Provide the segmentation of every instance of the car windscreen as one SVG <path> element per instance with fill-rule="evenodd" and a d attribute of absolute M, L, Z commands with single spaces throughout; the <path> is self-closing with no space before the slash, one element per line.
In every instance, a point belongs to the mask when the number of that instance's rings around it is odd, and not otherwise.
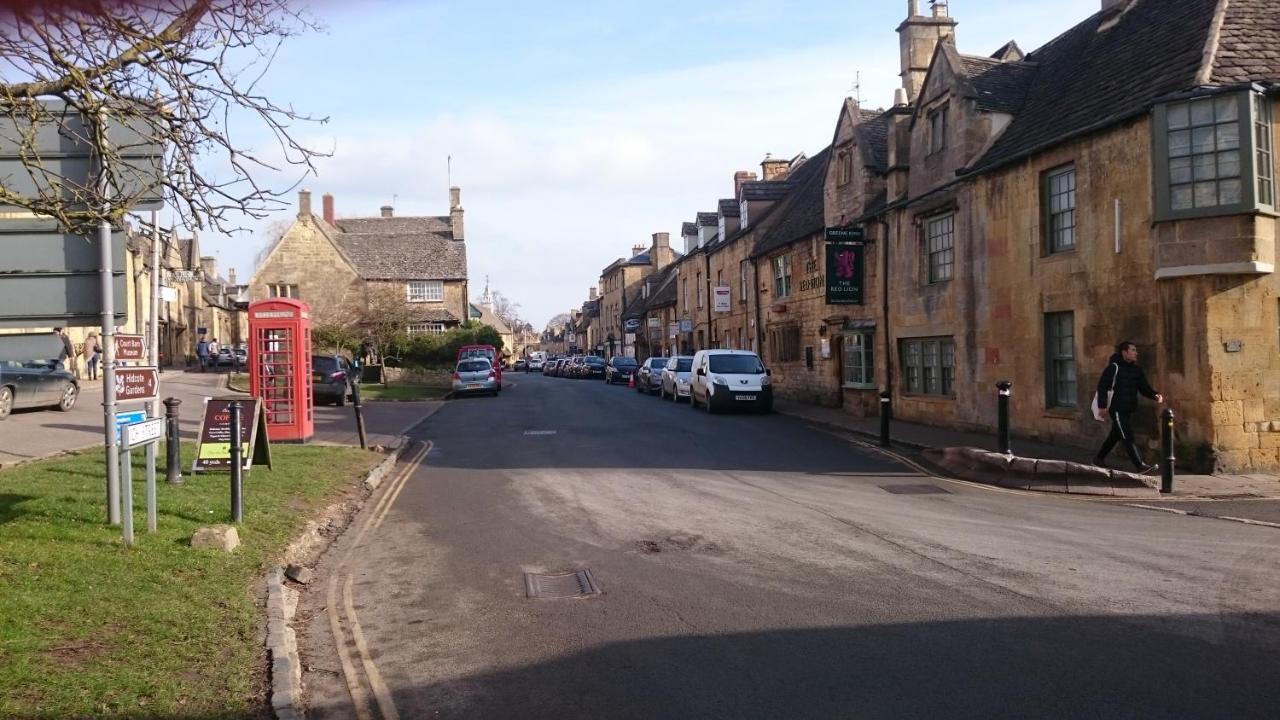
<path fill-rule="evenodd" d="M 615 367 L 636 367 L 637 363 L 634 359 L 630 358 L 617 358 L 614 362 Z"/>
<path fill-rule="evenodd" d="M 336 358 L 330 357 L 313 357 L 312 361 L 313 371 L 324 373 L 332 373 L 338 371 L 338 364 Z"/>
<path fill-rule="evenodd" d="M 651 358 L 648 362 L 648 366 L 652 369 L 664 369 L 669 359 L 665 358 Z"/>
<path fill-rule="evenodd" d="M 675 372 L 690 372 L 692 365 L 692 358 L 684 358 L 676 361 Z"/>
<path fill-rule="evenodd" d="M 457 364 L 457 372 L 481 372 L 491 370 L 491 365 L 487 361 L 481 360 L 465 360 Z"/>
<path fill-rule="evenodd" d="M 758 357 L 754 355 L 738 354 L 723 355 L 717 354 L 710 357 L 709 368 L 712 373 L 739 374 L 763 374 L 764 369 Z"/>
<path fill-rule="evenodd" d="M 584 361 L 588 364 L 596 366 L 603 365 L 606 363 L 602 358 L 596 357 L 589 357 Z"/>

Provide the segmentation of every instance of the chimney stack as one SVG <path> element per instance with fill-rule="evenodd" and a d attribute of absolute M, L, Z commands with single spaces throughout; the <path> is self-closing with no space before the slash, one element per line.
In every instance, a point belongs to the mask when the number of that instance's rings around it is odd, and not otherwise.
<path fill-rule="evenodd" d="M 465 240 L 464 224 L 464 211 L 460 202 L 460 188 L 456 186 L 450 188 L 450 220 L 454 241 L 461 241 Z"/>
<path fill-rule="evenodd" d="M 918 96 L 936 48 L 940 42 L 955 43 L 955 28 L 958 22 L 949 16 L 947 1 L 939 0 L 931 1 L 931 17 L 922 16 L 919 11 L 919 0 L 908 0 L 908 17 L 896 28 L 900 38 L 900 59 L 902 86 L 907 91 L 908 103 L 914 103 Z"/>
<path fill-rule="evenodd" d="M 632 250 L 632 256 L 633 258 L 643 253 L 648 249 L 646 245 L 640 244 L 634 244 Z"/>
<path fill-rule="evenodd" d="M 236 280 L 236 272 L 234 268 L 228 268 L 228 284 L 233 285 L 233 286 L 238 284 Z"/>
<path fill-rule="evenodd" d="M 216 266 L 216 258 L 211 256 L 204 256 L 199 259 L 202 274 L 204 279 L 208 281 L 212 281 L 217 277 Z"/>
<path fill-rule="evenodd" d="M 593 286 L 589 288 L 589 301 L 595 301 L 597 298 L 597 287 Z"/>
<path fill-rule="evenodd" d="M 385 205 L 380 207 L 381 218 L 392 218 L 394 209 L 392 205 Z"/>
<path fill-rule="evenodd" d="M 308 222 L 311 215 L 311 194 L 309 190 L 304 188 L 298 192 L 298 201 L 299 205 L 297 218 L 304 222 Z"/>
<path fill-rule="evenodd" d="M 745 182 L 756 181 L 758 177 L 756 173 L 748 171 L 739 171 L 734 174 L 734 198 L 740 200 L 741 196 L 741 190 L 742 186 Z"/>
<path fill-rule="evenodd" d="M 330 225 L 333 225 L 335 220 L 334 209 L 334 199 L 331 193 L 325 193 L 322 197 L 323 220 Z"/>
<path fill-rule="evenodd" d="M 789 170 L 789 160 L 773 158 L 772 153 L 767 153 L 764 159 L 761 163 L 764 181 L 785 180 Z"/>
<path fill-rule="evenodd" d="M 653 250 L 651 254 L 651 258 L 655 272 L 661 270 L 674 262 L 674 253 L 670 246 L 670 237 L 668 232 L 660 232 L 652 234 L 653 246 Z"/>

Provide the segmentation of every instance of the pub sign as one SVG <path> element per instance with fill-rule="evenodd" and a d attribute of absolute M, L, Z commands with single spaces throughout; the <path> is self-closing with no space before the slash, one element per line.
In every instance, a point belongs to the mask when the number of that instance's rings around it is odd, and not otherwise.
<path fill-rule="evenodd" d="M 865 267 L 865 256 L 866 246 L 861 243 L 837 243 L 833 242 L 826 245 L 826 304 L 831 305 L 863 305 Z"/>

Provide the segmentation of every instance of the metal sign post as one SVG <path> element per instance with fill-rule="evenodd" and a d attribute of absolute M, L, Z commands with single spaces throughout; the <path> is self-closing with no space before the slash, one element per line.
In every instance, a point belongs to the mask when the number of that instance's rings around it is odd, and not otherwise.
<path fill-rule="evenodd" d="M 120 498 L 119 455 L 114 439 L 115 411 L 116 407 L 115 382 L 114 297 L 112 281 L 111 226 L 107 220 L 103 220 L 99 225 L 101 250 L 101 333 L 103 381 L 104 435 L 106 456 L 108 519 L 112 525 L 121 523 Z M 126 532 L 126 544 L 132 544 L 132 522 L 131 517 Z"/>
<path fill-rule="evenodd" d="M 126 546 L 132 546 L 134 541 L 133 511 L 132 449 L 141 445 L 147 445 L 150 452 L 154 453 L 154 444 L 163 437 L 165 428 L 163 419 L 154 418 L 137 423 L 125 425 L 121 428 L 121 464 L 123 489 L 123 539 Z M 146 489 L 147 517 L 147 532 L 155 532 L 157 524 L 156 492 L 154 473 L 149 473 Z"/>

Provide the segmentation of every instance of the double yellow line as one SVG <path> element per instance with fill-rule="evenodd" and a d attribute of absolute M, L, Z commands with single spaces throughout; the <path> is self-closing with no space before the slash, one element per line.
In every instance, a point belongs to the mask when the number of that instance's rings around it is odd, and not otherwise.
<path fill-rule="evenodd" d="M 390 483 L 330 576 L 327 591 L 327 605 L 331 630 L 346 682 L 358 720 L 369 720 L 373 718 L 368 692 L 361 683 L 343 629 L 343 614 L 357 649 L 363 670 L 383 720 L 400 720 L 392 696 L 373 660 L 355 610 L 352 592 L 352 577 L 346 570 L 348 563 L 368 533 L 379 528 L 414 471 L 419 467 L 434 446 L 428 441 L 407 460 Z M 342 604 L 338 605 L 338 591 L 341 580 Z"/>

